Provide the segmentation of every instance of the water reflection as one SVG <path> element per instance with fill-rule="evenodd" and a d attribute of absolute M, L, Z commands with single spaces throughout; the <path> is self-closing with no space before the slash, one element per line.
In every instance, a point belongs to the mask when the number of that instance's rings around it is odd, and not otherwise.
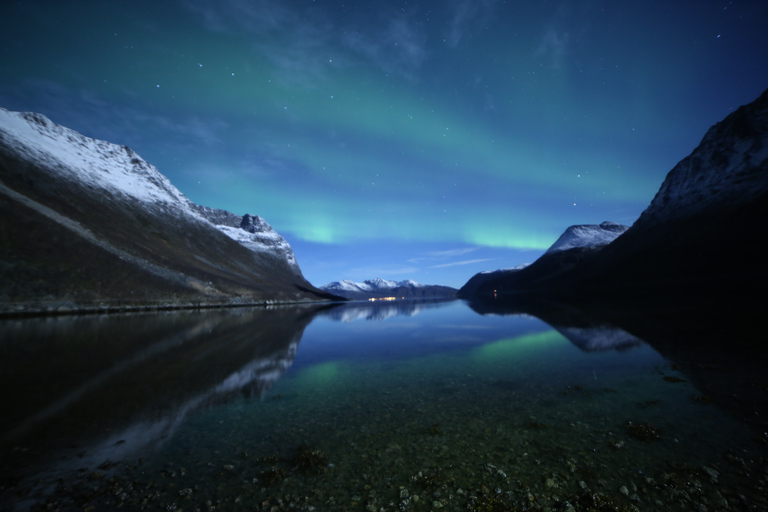
<path fill-rule="evenodd" d="M 700 491 L 701 500 L 679 482 L 717 474 L 744 493 L 758 485 L 743 475 L 764 470 L 743 450 L 762 449 L 767 389 L 762 356 L 717 344 L 713 338 L 677 342 L 682 333 L 702 330 L 673 321 L 691 322 L 692 314 L 653 314 L 530 301 L 477 304 L 427 302 L 351 303 L 340 306 L 79 317 L 0 322 L 1 449 L 4 489 L 15 496 L 30 491 L 25 506 L 53 493 L 58 503 L 165 510 L 175 505 L 203 509 L 218 501 L 226 509 L 246 500 L 249 508 L 383 509 L 387 510 L 563 508 L 597 499 L 625 508 L 641 503 L 643 510 L 664 510 L 670 503 L 695 508 L 710 500 L 725 500 L 732 510 L 742 507 L 719 488 Z M 106 471 L 105 461 L 126 461 L 115 483 L 101 486 L 77 468 Z M 663 432 L 655 445 L 633 439 L 628 422 Z M 81 494 L 37 489 L 29 481 L 53 482 L 58 477 Z M 715 404 L 748 421 L 752 433 L 717 412 Z M 735 470 L 723 452 L 744 463 Z M 723 325 L 709 332 L 727 332 Z"/>
<path fill-rule="evenodd" d="M 416 300 L 357 302 L 350 302 L 341 307 L 334 308 L 323 313 L 323 315 L 335 320 L 343 322 L 353 322 L 359 320 L 373 320 L 380 321 L 399 316 L 413 316 L 430 309 L 438 308 L 458 299 L 448 299 Z"/>
<path fill-rule="evenodd" d="M 291 365 L 305 327 L 322 307 L 238 309 L 205 312 L 185 312 L 14 320 L 1 323 L 2 354 L 0 365 L 3 419 L 0 443 L 8 466 L 16 468 L 41 462 L 47 465 L 51 459 L 63 461 L 56 470 L 100 464 L 106 460 L 119 460 L 143 453 L 172 434 L 189 413 L 243 396 L 258 397 L 264 394 Z"/>
<path fill-rule="evenodd" d="M 751 425 L 759 438 L 768 444 L 768 377 L 764 371 L 768 356 L 764 321 L 765 301 L 730 296 L 721 301 L 691 295 L 662 297 L 630 303 L 598 304 L 547 300 L 525 297 L 500 301 L 491 299 L 473 301 L 469 306 L 481 315 L 511 315 L 530 314 L 545 321 L 583 350 L 627 349 L 647 342 L 698 388 L 697 400 L 716 405 Z"/>

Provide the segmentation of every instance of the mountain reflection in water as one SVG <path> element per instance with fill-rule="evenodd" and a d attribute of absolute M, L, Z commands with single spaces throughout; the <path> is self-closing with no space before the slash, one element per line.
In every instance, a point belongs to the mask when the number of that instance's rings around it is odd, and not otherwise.
<path fill-rule="evenodd" d="M 228 401 L 237 396 L 261 396 L 292 363 L 304 329 L 319 308 L 246 309 L 121 315 L 57 317 L 41 319 L 7 320 L 0 324 L 3 357 L 1 374 L 3 422 L 0 440 L 3 450 L 11 450 L 3 470 L 16 470 L 27 461 L 44 461 L 55 453 L 64 469 L 70 469 L 135 456 L 167 438 L 190 412 Z"/>
<path fill-rule="evenodd" d="M 242 506 L 259 510 L 279 508 L 422 510 L 506 510 L 514 507 L 578 509 L 598 502 L 617 510 L 663 510 L 672 504 L 725 506 L 737 510 L 765 506 L 759 486 L 765 485 L 766 425 L 768 382 L 763 375 L 765 356 L 743 337 L 756 331 L 756 318 L 729 316 L 733 331 L 721 322 L 705 329 L 688 324 L 702 311 L 692 307 L 668 314 L 592 308 L 536 302 L 465 304 L 460 301 L 397 302 L 15 320 L 0 321 L 0 378 L 3 414 L 0 432 L 2 500 L 10 510 L 39 506 L 165 510 L 169 507 L 230 509 Z M 651 437 L 660 432 L 657 443 L 636 441 L 634 427 Z M 737 331 L 743 342 L 737 346 L 722 336 Z M 697 480 L 699 492 L 685 487 L 684 480 Z M 702 321 L 724 317 L 709 313 Z M 697 339 L 680 339 L 690 331 Z"/>
<path fill-rule="evenodd" d="M 768 443 L 768 379 L 765 371 L 768 354 L 768 337 L 765 332 L 765 302 L 731 296 L 718 299 L 690 295 L 665 297 L 631 303 L 602 304 L 562 303 L 521 298 L 503 301 L 479 300 L 470 304 L 471 308 L 480 314 L 533 315 L 551 325 L 583 350 L 600 350 L 605 339 L 609 348 L 633 347 L 644 341 L 669 361 L 695 385 L 700 393 L 698 399 L 713 403 L 737 416 L 754 427 L 758 436 Z"/>

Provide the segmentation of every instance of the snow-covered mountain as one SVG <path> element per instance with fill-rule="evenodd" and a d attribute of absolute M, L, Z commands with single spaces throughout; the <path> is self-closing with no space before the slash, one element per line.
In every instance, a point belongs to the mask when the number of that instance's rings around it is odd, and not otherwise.
<path fill-rule="evenodd" d="M 329 298 L 311 285 L 302 276 L 290 245 L 262 219 L 253 215 L 238 216 L 229 212 L 198 206 L 183 195 L 164 175 L 126 146 L 93 139 L 54 123 L 42 114 L 11 112 L 0 108 L 0 205 L 4 226 L 0 268 L 3 286 L 0 290 L 0 303 L 5 303 L 4 309 L 78 308 L 96 304 L 110 307 L 149 304 L 252 302 L 289 302 Z"/>
<path fill-rule="evenodd" d="M 67 179 L 78 182 L 95 193 L 106 193 L 138 201 L 148 209 L 155 208 L 209 222 L 228 236 L 255 251 L 272 252 L 275 257 L 284 258 L 296 272 L 300 273 L 291 249 L 283 237 L 276 233 L 267 222 L 257 216 L 247 214 L 241 217 L 226 211 L 213 209 L 196 205 L 180 192 L 165 176 L 128 147 L 86 137 L 73 130 L 56 124 L 41 114 L 12 112 L 0 108 L 0 126 L 4 132 L 2 140 L 20 156 L 39 165 L 48 166 Z"/>
<path fill-rule="evenodd" d="M 163 207 L 174 210 L 181 215 L 200 217 L 196 207 L 153 166 L 147 163 L 128 147 L 86 137 L 73 130 L 54 123 L 42 114 L 26 112 L 11 112 L 0 108 L 0 127 L 2 131 L 3 149 L 31 163 L 47 167 L 51 173 L 79 184 L 93 193 L 121 196 L 126 199 L 134 199 L 150 206 Z"/>
<path fill-rule="evenodd" d="M 608 245 L 626 231 L 629 227 L 610 221 L 605 221 L 600 224 L 571 225 L 561 235 L 533 265 L 533 275 L 542 272 L 546 275 L 572 265 L 581 258 L 582 253 L 596 251 Z M 503 289 L 513 282 L 530 275 L 531 271 L 519 274 L 521 270 L 529 268 L 532 264 L 523 264 L 512 268 L 481 272 L 475 275 L 459 290 L 458 295 L 464 298 L 470 298 L 483 289 L 487 293 L 496 293 L 499 289 Z"/>
<path fill-rule="evenodd" d="M 460 296 L 493 296 L 497 294 L 532 293 L 572 298 L 589 296 L 603 301 L 607 297 L 668 297 L 672 294 L 704 296 L 738 295 L 746 289 L 758 289 L 768 284 L 764 250 L 760 251 L 762 240 L 768 236 L 768 127 L 768 90 L 757 99 L 739 108 L 707 131 L 698 147 L 670 171 L 649 206 L 632 226 L 605 246 L 578 246 L 547 253 L 524 270 L 486 281 L 470 290 L 465 290 L 472 280 L 459 291 Z"/>
<path fill-rule="evenodd" d="M 378 278 L 370 280 L 367 280 L 361 283 L 352 281 L 347 279 L 340 281 L 330 283 L 321 287 L 321 289 L 338 291 L 355 292 L 368 292 L 389 291 L 401 286 L 415 288 L 424 287 L 421 284 L 411 280 L 407 280 L 399 282 Z"/>
<path fill-rule="evenodd" d="M 350 280 L 344 280 L 330 283 L 319 288 L 325 291 L 349 299 L 358 300 L 362 299 L 387 297 L 410 298 L 450 297 L 456 295 L 456 289 L 444 286 L 434 285 L 424 285 L 412 280 L 394 281 L 377 278 L 361 282 L 354 282 Z"/>
<path fill-rule="evenodd" d="M 579 247 L 596 247 L 606 245 L 610 243 L 627 230 L 628 226 L 609 221 L 605 221 L 598 225 L 574 225 L 567 228 L 566 230 L 545 253 L 552 253 Z"/>
<path fill-rule="evenodd" d="M 585 252 L 594 252 L 608 245 L 626 231 L 629 227 L 610 221 L 605 221 L 600 224 L 571 225 L 563 233 L 534 264 L 534 269 L 545 267 L 544 273 L 549 273 L 563 265 L 569 266 Z M 519 271 L 528 268 L 531 264 L 526 263 L 515 267 L 481 272 L 473 276 L 458 292 L 459 297 L 469 298 L 477 294 L 480 289 L 491 291 L 506 287 L 503 283 L 509 283 L 517 280 Z"/>

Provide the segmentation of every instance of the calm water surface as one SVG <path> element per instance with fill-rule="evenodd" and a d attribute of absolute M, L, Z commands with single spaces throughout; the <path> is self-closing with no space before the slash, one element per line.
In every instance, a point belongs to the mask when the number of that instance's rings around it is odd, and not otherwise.
<path fill-rule="evenodd" d="M 748 361 L 699 347 L 689 350 L 649 344 L 624 330 L 596 321 L 551 322 L 525 314 L 480 315 L 460 301 L 441 303 L 357 303 L 331 308 L 311 307 L 8 320 L 0 322 L 2 510 L 356 510 L 381 511 L 462 510 L 765 510 L 768 446 L 763 417 L 768 379 L 762 375 L 760 356 L 750 355 Z"/>

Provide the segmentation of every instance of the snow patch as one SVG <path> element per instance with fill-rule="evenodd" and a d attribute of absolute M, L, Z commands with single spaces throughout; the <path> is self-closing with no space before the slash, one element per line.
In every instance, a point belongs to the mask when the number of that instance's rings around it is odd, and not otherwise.
<path fill-rule="evenodd" d="M 291 248 L 287 241 L 280 235 L 274 231 L 261 232 L 251 233 L 241 228 L 234 228 L 230 226 L 222 225 L 214 225 L 218 230 L 247 248 L 255 252 L 266 253 L 271 253 L 277 257 L 286 260 L 292 268 L 298 271 L 298 264 Z"/>
<path fill-rule="evenodd" d="M 570 226 L 544 254 L 549 254 L 579 247 L 595 247 L 609 244 L 628 229 L 628 227 L 614 222 L 606 221 L 598 225 L 578 225 Z"/>
<path fill-rule="evenodd" d="M 479 274 L 490 274 L 503 273 L 521 270 L 525 268 L 531 264 L 529 263 L 524 263 L 513 267 L 496 269 L 496 270 L 481 271 Z"/>
<path fill-rule="evenodd" d="M 87 137 L 75 131 L 57 124 L 41 114 L 33 113 L 10 112 L 0 108 L 0 129 L 8 147 L 14 149 L 19 155 L 50 168 L 71 180 L 79 182 L 96 189 L 103 189 L 151 204 L 163 203 L 176 209 L 185 214 L 203 220 L 194 204 L 154 167 L 128 147 Z"/>

